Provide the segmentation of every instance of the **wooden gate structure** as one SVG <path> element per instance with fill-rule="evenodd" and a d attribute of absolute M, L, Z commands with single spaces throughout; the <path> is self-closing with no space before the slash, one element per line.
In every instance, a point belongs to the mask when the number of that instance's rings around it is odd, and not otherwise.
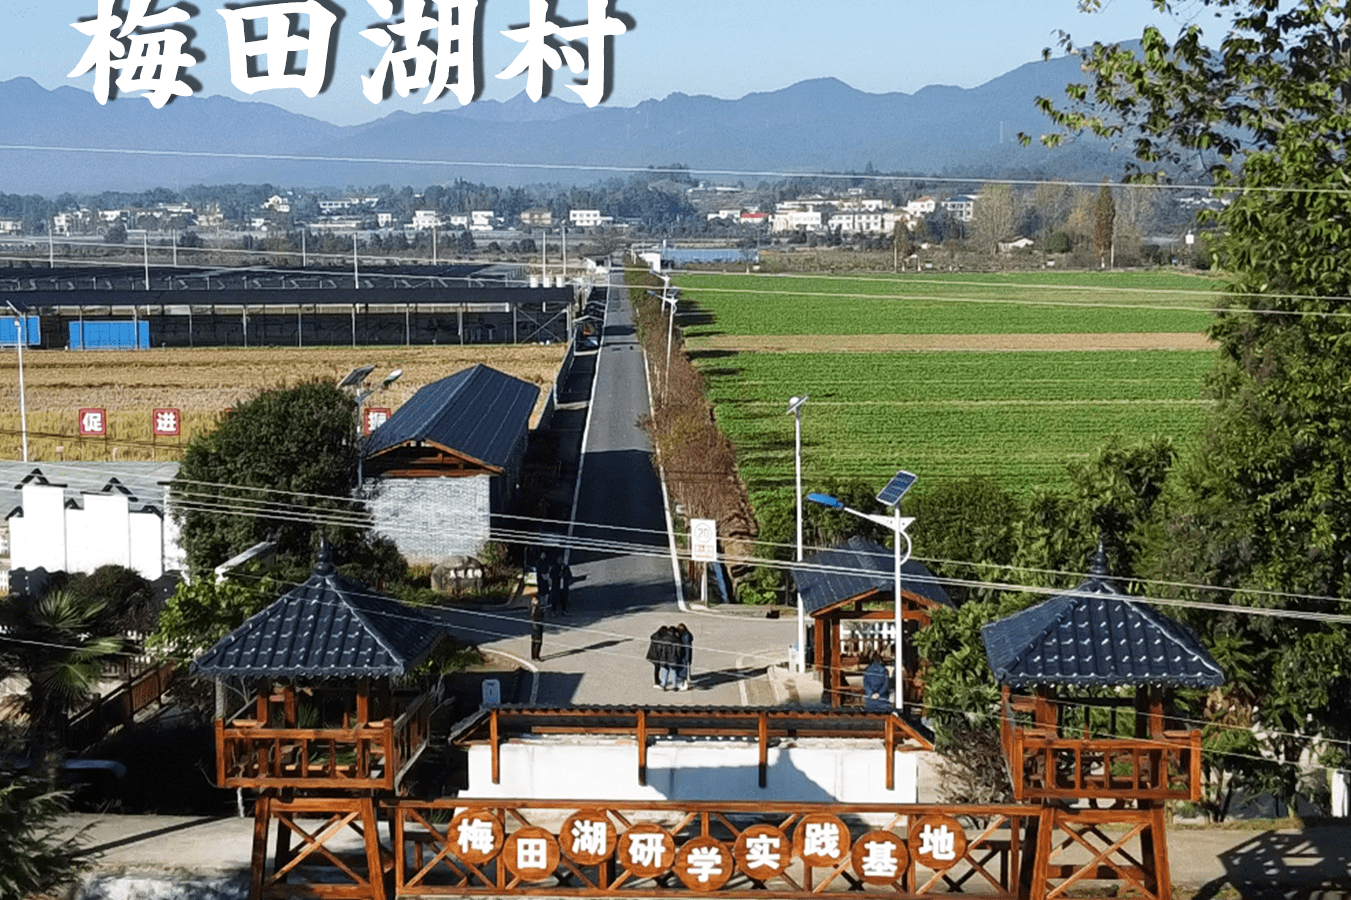
<path fill-rule="evenodd" d="M 1150 900 L 1171 900 L 1163 817 L 1166 800 L 1199 798 L 1201 734 L 1169 727 L 1166 687 L 1216 685 L 1223 674 L 1189 631 L 1110 587 L 1100 552 L 1091 579 L 1072 591 L 984 628 L 987 655 L 1003 689 L 1003 740 L 1016 802 L 990 805 L 863 804 L 780 801 L 639 801 L 430 798 L 412 797 L 410 775 L 426 747 L 435 692 L 403 692 L 396 686 L 430 653 L 441 631 L 432 618 L 337 575 L 324 550 L 312 578 L 255 616 L 196 661 L 198 675 L 245 680 L 256 694 L 247 715 L 216 722 L 217 784 L 256 792 L 250 899 L 304 897 L 361 900 L 462 896 L 643 897 L 716 893 L 732 897 L 841 898 L 861 892 L 903 898 L 967 892 L 1012 900 L 1055 900 L 1091 880 L 1117 880 Z M 580 708 L 487 713 L 464 726 L 497 744 L 507 720 L 535 732 L 632 732 L 646 745 L 649 725 L 716 740 L 753 729 L 762 748 L 788 734 L 863 733 L 891 754 L 914 731 L 892 711 Z M 1070 704 L 1056 695 L 1056 687 L 1096 688 L 1096 698 Z M 1117 716 L 1134 736 L 1117 737 Z"/>

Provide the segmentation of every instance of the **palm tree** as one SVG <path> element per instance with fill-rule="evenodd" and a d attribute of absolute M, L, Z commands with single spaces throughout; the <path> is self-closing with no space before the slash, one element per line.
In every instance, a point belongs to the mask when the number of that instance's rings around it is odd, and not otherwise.
<path fill-rule="evenodd" d="M 20 704 L 29 721 L 32 739 L 40 744 L 60 734 L 70 710 L 90 697 L 101 678 L 103 661 L 124 649 L 125 638 L 100 633 L 99 623 L 106 605 L 102 600 L 83 598 L 64 590 L 54 590 L 39 599 L 20 594 L 11 595 L 0 603 L 0 652 L 7 664 L 0 663 L 0 670 L 9 669 L 27 678 L 30 687 Z"/>

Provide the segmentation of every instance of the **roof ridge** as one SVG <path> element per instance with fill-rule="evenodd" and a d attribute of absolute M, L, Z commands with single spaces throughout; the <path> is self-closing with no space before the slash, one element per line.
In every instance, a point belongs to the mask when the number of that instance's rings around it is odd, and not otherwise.
<path fill-rule="evenodd" d="M 1156 610 L 1145 601 L 1123 596 L 1123 600 L 1129 604 L 1138 614 L 1154 619 L 1156 625 L 1172 643 L 1184 650 L 1203 665 L 1212 668 L 1224 678 L 1223 670 L 1214 659 L 1196 652 L 1196 647 L 1180 639 L 1177 630 L 1187 628 L 1185 623 L 1164 615 Z"/>
<path fill-rule="evenodd" d="M 378 628 L 368 618 L 365 610 L 351 600 L 358 595 L 364 600 L 384 600 L 395 603 L 399 601 L 370 592 L 369 587 L 363 583 L 342 575 L 336 569 L 328 575 L 320 576 L 328 583 L 328 587 L 341 599 L 343 604 L 365 628 L 375 641 L 394 659 L 399 661 L 402 666 L 408 667 L 408 659 L 391 647 L 382 629 Z M 362 591 L 350 591 L 333 582 L 336 577 L 360 587 Z"/>

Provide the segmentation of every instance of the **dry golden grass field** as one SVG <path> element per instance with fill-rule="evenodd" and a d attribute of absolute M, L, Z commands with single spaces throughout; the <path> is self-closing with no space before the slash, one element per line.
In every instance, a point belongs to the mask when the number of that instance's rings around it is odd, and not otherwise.
<path fill-rule="evenodd" d="M 186 440 L 214 426 L 222 412 L 266 388 L 290 386 L 313 380 L 336 382 L 356 364 L 375 364 L 374 382 L 395 368 L 403 368 L 404 376 L 387 391 L 373 396 L 366 405 L 397 408 L 422 386 L 479 362 L 540 386 L 537 418 L 563 357 L 564 345 L 541 346 L 479 345 L 465 347 L 441 346 L 384 348 L 161 349 L 141 351 L 76 352 L 61 350 L 25 351 L 24 358 L 30 460 L 43 461 L 119 459 L 123 460 L 178 459 Z M 11 351 L 0 355 L 0 459 L 21 459 L 19 395 L 17 355 Z M 108 416 L 108 439 L 78 437 L 78 413 L 82 407 L 105 408 Z M 182 436 L 152 439 L 152 413 L 156 407 L 179 408 L 182 413 Z"/>

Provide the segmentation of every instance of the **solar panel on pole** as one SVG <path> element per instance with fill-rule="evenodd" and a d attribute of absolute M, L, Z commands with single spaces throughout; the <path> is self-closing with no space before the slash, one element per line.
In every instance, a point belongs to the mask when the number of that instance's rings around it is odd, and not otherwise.
<path fill-rule="evenodd" d="M 878 502 L 887 507 L 894 507 L 899 503 L 903 496 L 917 481 L 917 475 L 901 469 L 879 493 L 876 498 Z"/>

